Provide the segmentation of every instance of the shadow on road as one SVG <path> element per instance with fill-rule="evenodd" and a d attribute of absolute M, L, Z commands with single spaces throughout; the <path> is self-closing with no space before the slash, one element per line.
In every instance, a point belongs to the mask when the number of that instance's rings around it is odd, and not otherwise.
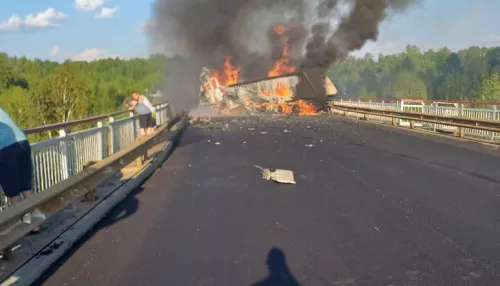
<path fill-rule="evenodd" d="M 261 281 L 252 284 L 252 286 L 300 286 L 287 266 L 285 254 L 281 249 L 277 248 L 273 248 L 268 252 L 266 264 L 268 269 L 268 277 Z"/>
<path fill-rule="evenodd" d="M 122 202 L 112 210 L 109 213 L 105 218 L 98 223 L 92 230 L 88 232 L 66 253 L 37 280 L 33 285 L 42 285 L 57 271 L 59 267 L 63 265 L 93 236 L 102 229 L 105 229 L 135 213 L 138 209 L 139 205 L 139 201 L 137 197 L 144 189 L 142 186 L 136 189 Z"/>
<path fill-rule="evenodd" d="M 98 223 L 96 227 L 94 232 L 107 228 L 121 220 L 125 219 L 135 213 L 138 209 L 139 205 L 139 201 L 136 196 L 140 194 L 144 189 L 142 186 L 133 191 L 128 197 L 107 215 L 105 219 Z"/>

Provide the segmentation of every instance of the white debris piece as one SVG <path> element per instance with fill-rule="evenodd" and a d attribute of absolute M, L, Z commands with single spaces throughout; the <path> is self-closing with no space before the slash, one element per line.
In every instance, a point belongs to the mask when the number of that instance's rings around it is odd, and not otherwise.
<path fill-rule="evenodd" d="M 294 177 L 293 171 L 280 169 L 277 169 L 273 172 L 270 171 L 270 169 L 266 169 L 259 166 L 255 165 L 255 167 L 261 170 L 263 175 L 262 178 L 266 180 L 272 180 L 280 183 L 289 184 L 296 184 Z"/>

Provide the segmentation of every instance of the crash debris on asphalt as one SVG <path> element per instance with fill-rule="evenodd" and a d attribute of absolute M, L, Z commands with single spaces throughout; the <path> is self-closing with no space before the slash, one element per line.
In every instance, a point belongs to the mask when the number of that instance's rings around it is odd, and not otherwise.
<path fill-rule="evenodd" d="M 255 165 L 255 167 L 259 169 L 262 173 L 262 178 L 266 180 L 272 180 L 279 183 L 288 184 L 296 184 L 294 177 L 293 171 L 289 170 L 280 169 L 276 169 L 273 173 L 270 169 L 263 168 L 259 166 Z"/>

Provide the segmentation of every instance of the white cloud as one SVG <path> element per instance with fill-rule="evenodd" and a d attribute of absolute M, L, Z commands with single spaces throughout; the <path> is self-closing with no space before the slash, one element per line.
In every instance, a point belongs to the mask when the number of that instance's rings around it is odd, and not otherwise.
<path fill-rule="evenodd" d="M 6 20 L 0 22 L 0 30 L 9 31 L 13 31 L 26 30 L 38 28 L 46 28 L 55 27 L 61 22 L 65 21 L 68 17 L 65 13 L 59 12 L 52 8 L 48 8 L 47 10 L 40 12 L 36 14 L 30 14 L 26 15 L 24 19 L 15 14 L 14 14 Z"/>
<path fill-rule="evenodd" d="M 76 9 L 82 11 L 87 12 L 91 12 L 95 11 L 99 8 L 103 6 L 105 3 L 111 1 L 109 0 L 75 0 L 74 3 Z"/>
<path fill-rule="evenodd" d="M 496 34 L 491 34 L 488 36 L 488 40 L 493 43 L 500 43 L 500 35 Z"/>
<path fill-rule="evenodd" d="M 96 13 L 95 17 L 101 19 L 108 19 L 113 18 L 115 14 L 118 9 L 118 6 L 116 6 L 112 8 L 106 7 L 102 7 L 100 11 L 97 13 Z"/>
<path fill-rule="evenodd" d="M 60 51 L 60 47 L 57 45 L 56 45 L 52 48 L 51 52 L 51 56 L 53 57 L 57 57 L 59 55 Z"/>
<path fill-rule="evenodd" d="M 110 53 L 104 50 L 103 50 L 96 48 L 93 48 L 85 50 L 80 54 L 71 58 L 74 61 L 88 61 L 88 62 L 97 60 L 102 59 L 111 58 L 115 58 L 120 57 L 119 55 Z"/>

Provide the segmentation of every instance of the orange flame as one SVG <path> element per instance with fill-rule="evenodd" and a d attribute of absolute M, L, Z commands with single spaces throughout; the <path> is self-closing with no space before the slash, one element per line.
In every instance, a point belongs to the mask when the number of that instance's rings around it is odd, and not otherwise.
<path fill-rule="evenodd" d="M 299 110 L 299 115 L 313 115 L 317 114 L 317 110 L 315 106 L 312 104 L 304 100 L 299 100 L 293 103 L 297 106 L 298 106 Z"/>
<path fill-rule="evenodd" d="M 276 25 L 271 28 L 274 33 L 278 35 L 283 35 L 288 29 L 288 27 L 284 25 Z"/>
<path fill-rule="evenodd" d="M 271 29 L 273 32 L 274 33 L 278 35 L 283 35 L 288 31 L 297 27 L 298 26 L 294 23 L 291 23 L 287 24 L 280 24 L 274 25 Z"/>
<path fill-rule="evenodd" d="M 235 84 L 237 83 L 239 78 L 240 68 L 237 68 L 232 65 L 231 60 L 231 56 L 226 56 L 225 59 L 223 67 L 223 75 L 218 71 L 214 71 L 209 75 L 213 78 L 216 78 L 221 86 L 226 86 L 230 85 Z"/>
<path fill-rule="evenodd" d="M 293 95 L 293 91 L 291 90 L 289 86 L 282 82 L 278 82 L 275 89 L 271 91 L 263 89 L 262 87 L 261 92 L 264 96 L 269 97 L 280 97 L 285 98 L 290 97 Z"/>
<path fill-rule="evenodd" d="M 296 68 L 291 63 L 289 57 L 289 38 L 284 35 L 283 42 L 284 45 L 282 53 L 281 58 L 276 61 L 272 69 L 268 73 L 268 77 L 272 77 L 295 72 Z M 272 27 L 272 31 L 276 34 L 282 36 L 289 30 L 295 27 L 292 23 L 287 25 L 276 25 Z"/>
<path fill-rule="evenodd" d="M 316 115 L 317 111 L 314 105 L 304 100 L 300 100 L 292 102 L 264 102 L 257 105 L 257 107 L 263 110 L 272 111 L 278 111 L 286 115 L 290 115 L 294 113 L 304 116 L 309 115 Z"/>
<path fill-rule="evenodd" d="M 283 43 L 283 48 L 281 58 L 276 61 L 272 69 L 268 71 L 268 76 L 273 77 L 285 74 L 289 74 L 295 72 L 296 68 L 290 61 L 289 56 L 289 52 L 290 48 L 289 43 L 289 37 L 285 33 L 290 30 L 296 27 L 294 23 L 290 24 L 286 24 L 274 25 L 271 29 L 275 34 L 280 36 Z M 231 63 L 232 57 L 228 55 L 225 58 L 222 72 L 218 71 L 215 71 L 210 74 L 211 77 L 216 78 L 221 86 L 227 86 L 235 84 L 239 82 L 240 78 L 240 68 L 236 67 Z"/>
<path fill-rule="evenodd" d="M 231 58 L 230 56 L 226 56 L 224 64 L 225 86 L 230 85 L 238 83 L 238 81 L 240 70 L 239 68 L 235 68 L 231 63 Z"/>

